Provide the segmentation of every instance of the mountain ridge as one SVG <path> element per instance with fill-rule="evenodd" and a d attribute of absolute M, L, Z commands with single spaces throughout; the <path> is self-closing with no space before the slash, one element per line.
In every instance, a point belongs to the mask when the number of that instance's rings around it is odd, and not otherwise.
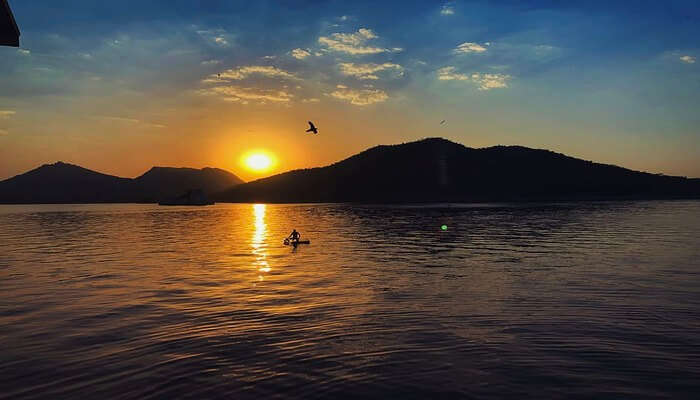
<path fill-rule="evenodd" d="M 179 195 L 190 189 L 202 189 L 208 193 L 214 193 L 243 182 L 239 177 L 222 169 L 208 167 L 204 168 L 153 167 L 137 178 L 125 178 L 102 173 L 69 163 L 59 162 L 44 164 L 34 169 L 7 179 L 0 182 L 0 203 L 82 203 L 127 202 L 148 203 L 157 202 L 166 198 Z"/>
<path fill-rule="evenodd" d="M 245 202 L 365 202 L 505 201 L 614 198 L 651 198 L 700 197 L 700 180 L 654 174 L 636 171 L 614 165 L 597 163 L 572 157 L 546 149 L 533 149 L 523 146 L 495 146 L 476 149 L 441 138 L 428 138 L 417 141 L 391 145 L 378 145 L 324 167 L 294 170 L 249 182 L 215 195 L 216 201 Z"/>
<path fill-rule="evenodd" d="M 421 140 L 398 144 L 375 146 L 326 166 L 292 170 L 246 183 L 230 172 L 212 167 L 200 168 L 154 166 L 136 178 L 124 178 L 93 171 L 77 165 L 61 162 L 43 165 L 32 170 L 0 182 L 0 203 L 156 202 L 169 197 L 178 196 L 190 189 L 203 189 L 214 200 L 222 202 L 310 202 L 458 202 L 611 199 L 700 198 L 700 180 L 636 171 L 622 167 L 583 160 L 546 149 L 534 149 L 519 145 L 473 148 L 441 138 L 427 138 Z"/>

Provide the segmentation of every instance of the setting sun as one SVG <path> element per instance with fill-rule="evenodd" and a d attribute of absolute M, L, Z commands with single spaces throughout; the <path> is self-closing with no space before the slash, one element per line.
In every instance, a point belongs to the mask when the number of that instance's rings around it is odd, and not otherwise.
<path fill-rule="evenodd" d="M 251 152 L 243 157 L 243 162 L 247 169 L 256 172 L 264 172 L 270 169 L 273 165 L 274 161 L 273 157 L 263 152 Z"/>

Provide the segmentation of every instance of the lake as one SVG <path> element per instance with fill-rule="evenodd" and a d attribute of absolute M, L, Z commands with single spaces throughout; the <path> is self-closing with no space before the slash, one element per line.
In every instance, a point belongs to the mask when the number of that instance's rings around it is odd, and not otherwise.
<path fill-rule="evenodd" d="M 113 399 L 459 398 L 645 399 L 694 398 L 700 391 L 700 201 L 653 201 L 405 206 L 332 204 L 310 205 L 219 204 L 202 208 L 128 204 L 0 206 L 0 399 L 108 398 Z M 311 244 L 293 248 L 281 242 L 295 227 Z"/>

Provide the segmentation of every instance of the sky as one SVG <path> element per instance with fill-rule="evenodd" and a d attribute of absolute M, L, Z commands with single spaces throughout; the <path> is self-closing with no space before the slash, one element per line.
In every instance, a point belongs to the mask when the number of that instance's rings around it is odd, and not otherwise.
<path fill-rule="evenodd" d="M 233 1 L 155 0 L 151 1 L 9 0 L 22 34 L 20 48 L 0 47 L 0 180 L 49 162 L 64 161 L 109 174 L 134 178 L 154 166 L 222 167 L 247 180 L 293 169 L 327 165 L 375 145 L 399 143 L 439 136 L 473 147 L 512 145 L 544 148 L 580 158 L 658 173 L 700 178 L 700 4 L 696 1 L 513 1 Z M 241 157 L 257 150 L 275 156 L 274 168 L 260 174 L 243 168 Z M 305 134 L 310 119 L 319 128 L 319 135 Z"/>

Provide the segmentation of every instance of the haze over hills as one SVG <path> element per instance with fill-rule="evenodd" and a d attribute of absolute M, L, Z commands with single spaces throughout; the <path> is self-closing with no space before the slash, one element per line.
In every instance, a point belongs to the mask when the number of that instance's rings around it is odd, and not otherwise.
<path fill-rule="evenodd" d="M 185 168 L 154 167 L 144 174 L 134 179 L 118 177 L 97 172 L 78 166 L 61 162 L 47 164 L 25 173 L 0 182 L 0 203 L 93 203 L 116 202 L 156 202 L 166 198 L 180 195 L 190 189 L 201 189 L 207 193 L 214 193 L 244 182 L 240 178 L 225 170 L 214 168 L 205 168 L 201 169 Z"/>
<path fill-rule="evenodd" d="M 215 200 L 233 202 L 374 202 L 505 201 L 572 199 L 638 198 L 700 198 L 700 180 L 651 174 L 583 160 L 546 150 L 540 150 L 517 146 L 500 146 L 478 149 L 471 148 L 440 138 L 431 138 L 405 144 L 374 147 L 337 163 L 325 167 L 291 171 L 237 186 L 215 196 Z"/>

